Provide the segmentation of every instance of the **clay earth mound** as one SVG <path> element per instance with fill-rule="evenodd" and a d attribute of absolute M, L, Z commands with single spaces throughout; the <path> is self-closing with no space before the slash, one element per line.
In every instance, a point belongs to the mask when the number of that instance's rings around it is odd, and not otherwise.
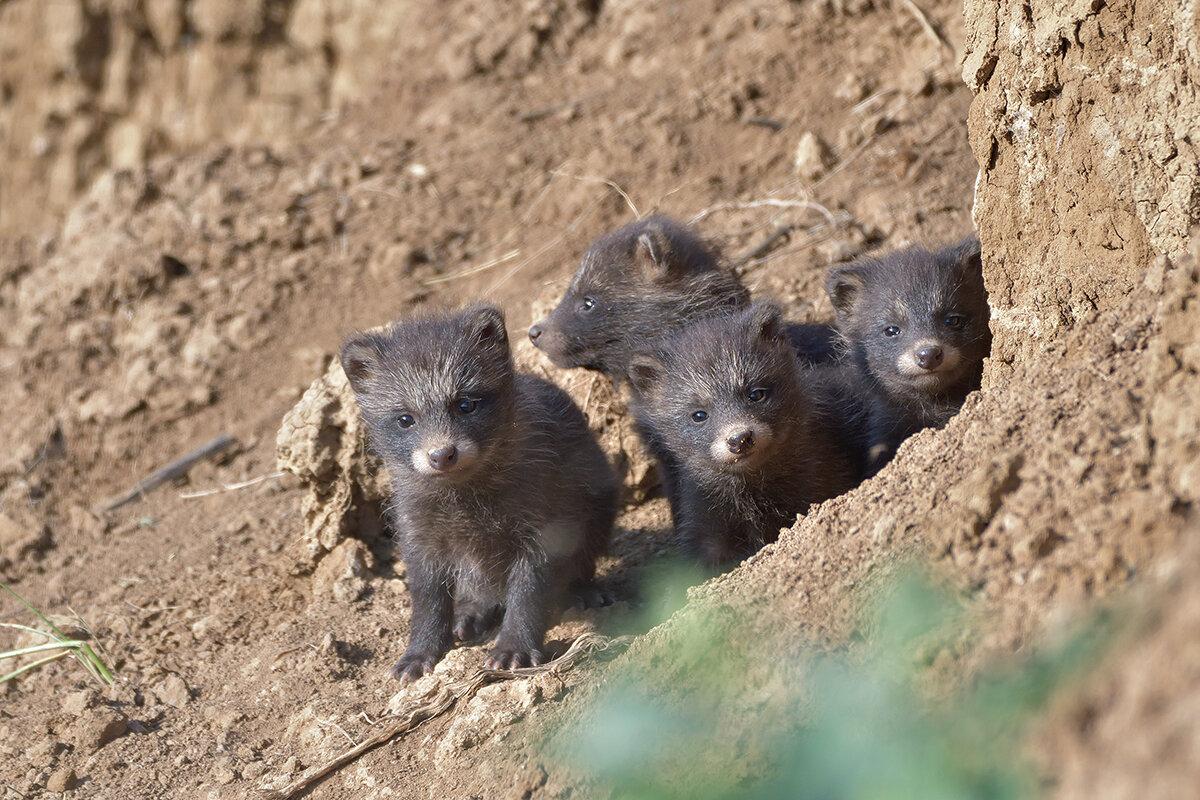
<path fill-rule="evenodd" d="M 974 631 L 929 657 L 927 680 L 949 694 L 997 662 L 1017 660 L 1098 607 L 1128 607 L 1136 620 L 1077 686 L 1055 698 L 1025 738 L 1045 795 L 1064 797 L 1186 796 L 1200 781 L 1200 558 L 1195 507 L 1200 497 L 1200 288 L 1197 267 L 1200 30 L 1185 0 L 1100 3 L 801 2 L 640 4 L 623 0 L 459 0 L 370 5 L 317 0 L 0 3 L 0 500 L 0 577 L 72 633 L 95 637 L 120 678 L 105 690 L 63 660 L 0 686 L 0 784 L 17 796 L 238 798 L 287 783 L 377 732 L 382 713 L 404 710 L 473 675 L 487 648 L 458 647 L 432 675 L 402 689 L 385 677 L 407 638 L 409 595 L 377 512 L 382 491 L 333 357 L 348 332 L 480 298 L 505 306 L 520 362 L 569 387 L 626 477 L 627 501 L 603 576 L 622 600 L 607 610 L 568 613 L 548 637 L 560 649 L 583 632 L 638 634 L 623 656 L 584 659 L 576 670 L 487 685 L 457 708 L 330 775 L 308 797 L 578 797 L 604 794 L 540 749 L 547 732 L 586 716 L 598 686 L 618 674 L 685 696 L 696 665 L 676 656 L 694 618 L 717 618 L 729 643 L 857 652 L 862 607 L 874 577 L 916 557 L 957 590 Z M 817 508 L 741 567 L 691 590 L 679 614 L 649 631 L 639 628 L 642 572 L 670 550 L 670 518 L 616 396 L 600 381 L 542 364 L 521 334 L 596 235 L 656 209 L 685 220 L 720 245 L 755 293 L 779 300 L 796 320 L 830 319 L 821 287 L 830 264 L 916 242 L 936 245 L 979 230 L 996 340 L 982 389 L 944 430 L 917 434 L 875 479 Z M 708 766 L 752 781 L 767 770 L 754 740 L 763 697 L 733 694 L 717 706 L 731 746 Z M 115 511 L 101 509 L 152 471 L 223 433 L 237 445 Z M 752 677 L 766 687 L 806 680 L 800 664 L 784 657 L 758 664 Z M 0 628 L 0 649 L 37 643 L 31 634 Z M 0 621 L 30 623 L 28 611 L 6 599 Z"/>

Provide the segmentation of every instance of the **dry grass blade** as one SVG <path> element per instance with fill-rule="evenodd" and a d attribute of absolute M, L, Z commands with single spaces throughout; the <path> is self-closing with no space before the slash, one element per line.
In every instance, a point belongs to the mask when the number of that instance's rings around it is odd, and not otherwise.
<path fill-rule="evenodd" d="M 580 181 L 586 181 L 603 183 L 618 193 L 636 218 L 640 219 L 642 215 L 636 205 L 624 189 L 611 179 L 600 176 L 576 175 L 565 172 L 561 170 L 555 170 L 552 174 Z"/>
<path fill-rule="evenodd" d="M 953 46 L 947 41 L 933 24 L 923 10 L 912 0 L 903 0 L 904 5 L 917 20 L 927 35 L 933 39 L 948 55 L 952 60 L 956 55 Z"/>
<path fill-rule="evenodd" d="M 820 203 L 806 200 L 790 200 L 770 198 L 744 202 L 731 202 L 721 203 L 702 210 L 689 220 L 689 225 L 694 225 L 716 212 L 762 208 L 795 208 L 818 212 L 832 225 L 837 221 L 834 213 Z"/>
<path fill-rule="evenodd" d="M 470 266 L 445 275 L 437 276 L 421 280 L 421 285 L 433 285 L 454 280 L 487 270 L 504 263 L 517 257 L 520 253 L 520 249 L 514 249 L 498 257 L 481 264 Z"/>
<path fill-rule="evenodd" d="M 276 471 L 243 481 L 229 484 L 223 484 L 219 487 L 191 492 L 184 492 L 179 494 L 180 499 L 193 499 L 227 492 L 236 491 L 262 483 L 268 480 L 279 478 L 287 474 L 283 471 Z"/>
<path fill-rule="evenodd" d="M 590 211 L 596 207 L 602 200 L 602 196 L 598 196 L 573 218 L 571 222 L 549 241 L 544 244 L 530 256 L 522 260 L 511 268 L 497 280 L 484 292 L 485 296 L 491 296 L 519 270 L 555 246 L 575 230 Z"/>
<path fill-rule="evenodd" d="M 586 655 L 628 645 L 633 638 L 629 636 L 611 638 L 596 634 L 584 634 L 573 641 L 569 648 L 558 658 L 544 665 L 507 671 L 480 669 L 470 678 L 445 686 L 434 699 L 421 703 L 402 714 L 385 717 L 376 722 L 385 725 L 380 731 L 323 765 L 310 770 L 294 782 L 282 788 L 260 790 L 260 796 L 268 800 L 288 800 L 359 757 L 365 752 L 413 730 L 423 723 L 452 710 L 460 700 L 469 699 L 481 688 L 491 683 L 531 676 L 548 672 L 561 673 L 573 667 Z"/>

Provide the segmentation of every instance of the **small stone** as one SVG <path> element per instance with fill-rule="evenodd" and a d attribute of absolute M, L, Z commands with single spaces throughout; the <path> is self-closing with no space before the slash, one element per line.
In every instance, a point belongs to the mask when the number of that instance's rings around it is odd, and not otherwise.
<path fill-rule="evenodd" d="M 190 627 L 193 636 L 197 641 L 202 640 L 211 634 L 214 630 L 220 630 L 221 624 L 219 615 L 213 614 L 209 614 L 202 617 Z"/>
<path fill-rule="evenodd" d="M 537 793 L 539 789 L 546 785 L 548 775 L 544 768 L 538 765 L 532 765 L 527 763 L 520 766 L 512 778 L 508 789 L 503 796 L 504 800 L 521 800 L 532 796 Z"/>
<path fill-rule="evenodd" d="M 510 693 L 510 702 L 516 715 L 524 716 L 537 704 L 543 699 L 543 682 L 535 680 L 519 681 L 515 682 Z M 542 673 L 547 676 L 550 673 Z"/>
<path fill-rule="evenodd" d="M 69 767 L 64 767 L 59 769 L 49 776 L 45 785 L 47 790 L 51 792 L 60 793 L 73 790 L 76 786 L 77 782 L 77 777 L 75 771 Z"/>
<path fill-rule="evenodd" d="M 223 757 L 216 760 L 212 772 L 212 779 L 219 785 L 227 785 L 238 779 L 239 776 L 237 771 L 234 767 L 233 760 L 227 757 Z"/>
<path fill-rule="evenodd" d="M 834 90 L 834 96 L 840 99 L 855 103 L 863 99 L 869 93 L 870 87 L 864 77 L 852 72 L 846 74 L 841 82 Z"/>
<path fill-rule="evenodd" d="M 98 696 L 97 692 L 93 689 L 86 689 L 81 691 L 70 693 L 64 699 L 61 706 L 63 711 L 69 714 L 77 716 L 83 714 L 96 700 Z"/>
<path fill-rule="evenodd" d="M 176 674 L 170 674 L 154 691 L 158 698 L 164 703 L 176 708 L 182 708 L 188 704 L 192 698 L 190 690 L 184 680 Z"/>
<path fill-rule="evenodd" d="M 834 163 L 833 155 L 828 146 L 816 133 L 811 131 L 804 134 L 798 142 L 794 158 L 794 169 L 797 175 L 805 180 L 815 180 L 825 173 Z"/>
<path fill-rule="evenodd" d="M 50 764 L 56 756 L 65 746 L 50 736 L 25 747 L 22 751 L 27 759 L 33 764 L 41 766 Z"/>
<path fill-rule="evenodd" d="M 906 71 L 900 76 L 899 83 L 901 89 L 906 95 L 913 96 L 928 95 L 937 85 L 936 76 L 930 71 L 923 69 Z"/>

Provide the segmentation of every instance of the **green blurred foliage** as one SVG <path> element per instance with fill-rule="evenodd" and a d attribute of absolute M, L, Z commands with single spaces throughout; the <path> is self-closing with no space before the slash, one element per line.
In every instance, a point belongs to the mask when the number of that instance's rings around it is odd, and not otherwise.
<path fill-rule="evenodd" d="M 906 572 L 877 588 L 878 600 L 863 620 L 864 639 L 852 656 L 817 652 L 793 661 L 782 643 L 761 642 L 757 649 L 734 643 L 729 625 L 686 612 L 674 618 L 665 652 L 649 657 L 669 660 L 676 670 L 645 670 L 616 677 L 584 719 L 559 732 L 550 743 L 552 756 L 588 774 L 621 800 L 724 800 L 733 798 L 815 800 L 1014 800 L 1034 795 L 1033 770 L 1018 757 L 1019 740 L 1029 721 L 1053 693 L 1080 677 L 1103 654 L 1116 623 L 1101 615 L 1019 665 L 994 669 L 948 699 L 930 702 L 918 687 L 931 652 L 951 646 L 969 633 L 957 597 L 914 572 Z M 645 674 L 671 673 L 670 685 L 655 685 Z M 661 577 L 659 585 L 678 600 L 678 583 Z M 762 675 L 787 668 L 785 680 L 763 682 Z M 737 714 L 745 708 L 762 708 L 763 714 Z"/>

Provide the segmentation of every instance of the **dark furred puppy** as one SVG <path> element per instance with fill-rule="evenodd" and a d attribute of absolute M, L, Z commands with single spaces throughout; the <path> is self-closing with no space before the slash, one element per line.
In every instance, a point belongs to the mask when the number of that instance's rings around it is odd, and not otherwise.
<path fill-rule="evenodd" d="M 813 504 L 842 493 L 857 484 L 854 456 L 837 436 L 839 409 L 815 396 L 805 385 L 810 372 L 795 358 L 780 311 L 770 304 L 756 304 L 742 311 L 699 321 L 649 354 L 635 355 L 630 372 L 638 415 L 647 419 L 671 457 L 673 491 L 670 496 L 676 533 L 684 547 L 710 565 L 719 565 L 756 551 Z"/>
<path fill-rule="evenodd" d="M 652 342 L 675 333 L 694 320 L 746 306 L 750 301 L 749 293 L 734 274 L 720 265 L 717 254 L 683 225 L 662 216 L 653 216 L 630 224 L 599 237 L 586 252 L 563 298 L 550 314 L 530 328 L 529 337 L 558 367 L 583 367 L 599 371 L 617 383 L 626 379 L 631 356 Z M 815 324 L 791 325 L 788 332 L 801 356 L 813 363 L 831 360 L 835 355 L 833 326 Z"/>
<path fill-rule="evenodd" d="M 553 312 L 530 328 L 529 337 L 556 365 L 564 368 L 583 367 L 599 371 L 617 382 L 625 379 L 634 350 L 683 328 L 689 321 L 727 309 L 734 309 L 749 303 L 749 294 L 733 273 L 720 267 L 716 254 L 688 229 L 665 217 L 654 215 L 600 236 L 587 250 L 565 294 Z"/>
<path fill-rule="evenodd" d="M 497 604 L 504 604 L 503 623 L 486 664 L 502 670 L 541 663 L 544 634 L 570 583 L 589 586 L 596 557 L 607 544 L 616 511 L 617 484 L 604 455 L 588 429 L 584 416 L 563 391 L 542 379 L 514 373 L 502 313 L 492 307 L 475 307 L 453 316 L 417 319 L 396 325 L 389 332 L 358 335 L 343 346 L 340 359 L 359 400 L 371 445 L 394 475 L 389 506 L 414 605 L 409 645 L 390 674 L 409 681 L 431 670 L 454 642 L 482 633 Z"/>
<path fill-rule="evenodd" d="M 837 324 L 854 363 L 859 366 L 867 391 L 868 421 L 866 437 L 869 475 L 888 462 L 902 440 L 924 427 L 944 425 L 959 409 L 968 393 L 980 387 L 983 359 L 990 353 L 989 308 L 983 279 L 979 241 L 974 237 L 936 252 L 915 247 L 834 270 L 826 283 L 837 317 Z"/>

